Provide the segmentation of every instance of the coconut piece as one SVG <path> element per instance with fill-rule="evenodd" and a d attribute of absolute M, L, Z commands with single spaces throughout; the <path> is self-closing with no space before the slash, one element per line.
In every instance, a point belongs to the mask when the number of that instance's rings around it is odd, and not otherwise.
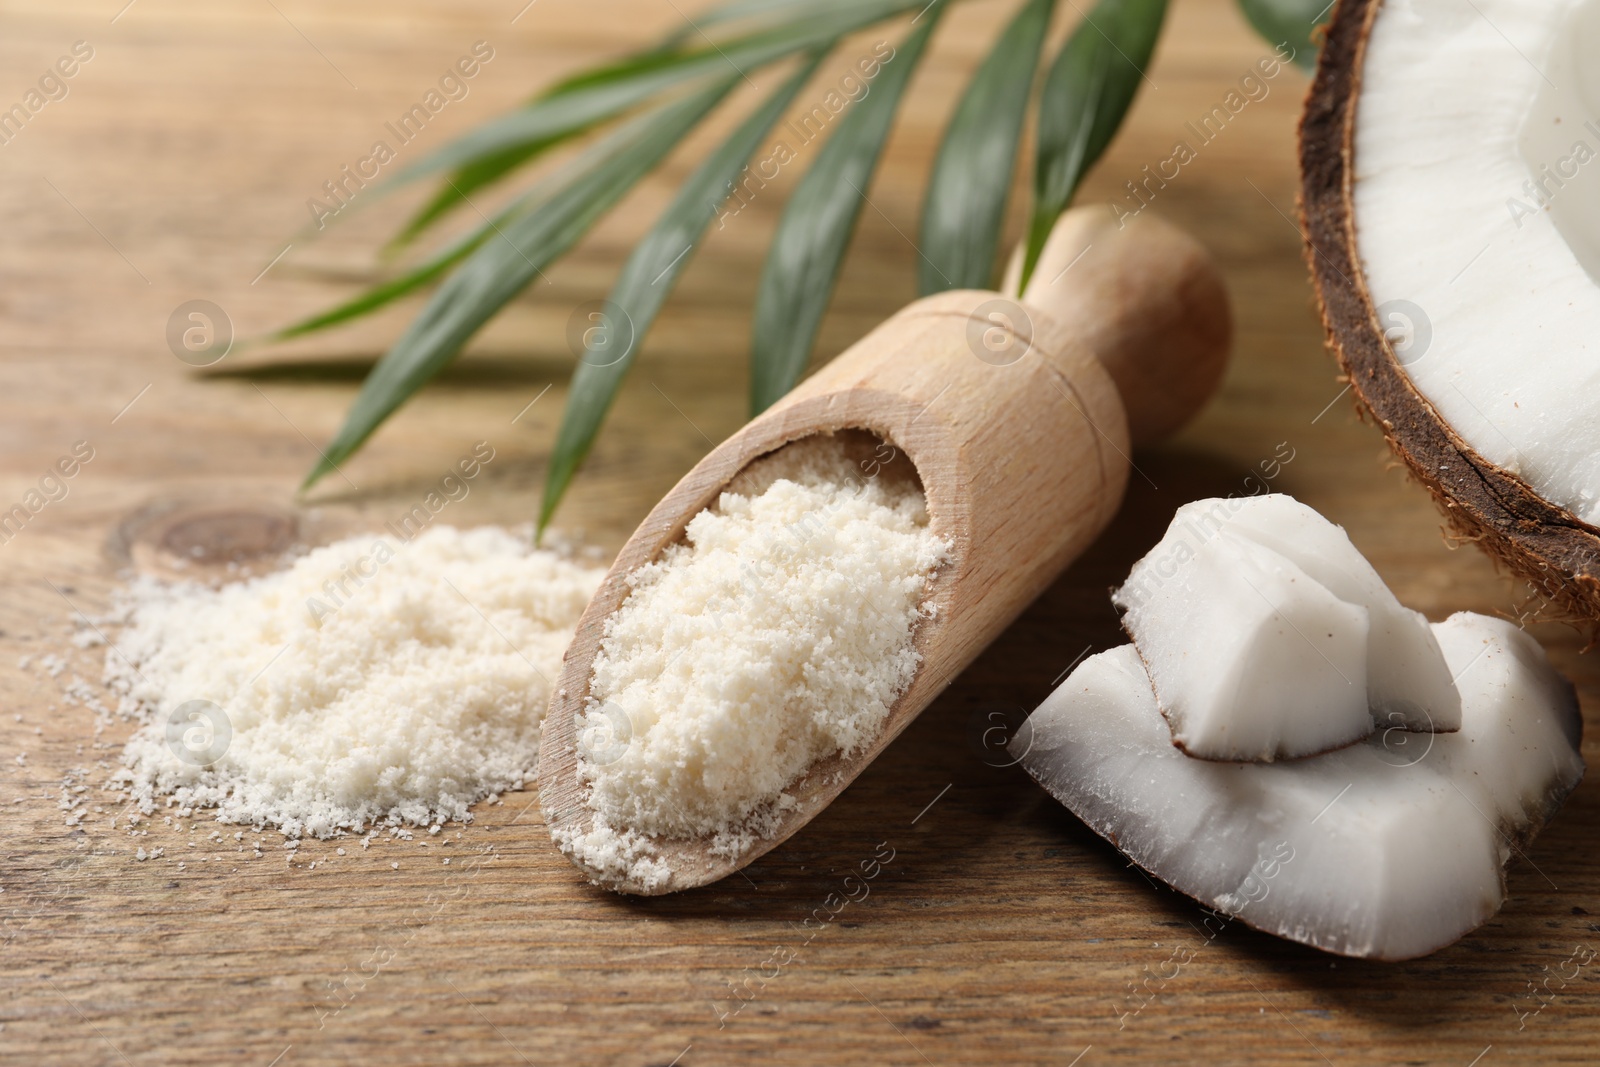
<path fill-rule="evenodd" d="M 1213 528 L 1204 539 L 1176 519 L 1161 542 L 1132 569 L 1128 582 L 1114 594 L 1114 602 L 1127 611 L 1122 621 L 1138 648 L 1171 729 L 1171 741 L 1193 756 L 1219 760 L 1271 760 L 1316 754 L 1359 741 L 1375 729 L 1367 697 L 1368 609 L 1342 600 L 1282 554 L 1224 528 Z"/>
<path fill-rule="evenodd" d="M 1505 899 L 1504 863 L 1533 838 L 1581 778 L 1580 721 L 1575 694 L 1529 636 L 1502 621 L 1463 612 L 1432 628 L 1463 696 L 1461 731 L 1437 736 L 1382 731 L 1360 744 L 1310 759 L 1270 764 L 1228 764 L 1189 758 L 1172 745 L 1141 660 L 1131 644 L 1089 658 L 1038 708 L 1012 742 L 1011 752 L 1052 795 L 1146 870 L 1202 902 L 1269 933 L 1343 955 L 1395 960 L 1427 955 L 1457 940 L 1493 915 Z"/>
<path fill-rule="evenodd" d="M 1593 353 L 1600 315 L 1600 214 L 1594 207 L 1600 187 L 1600 84 L 1591 58 L 1600 44 L 1600 7 L 1566 0 L 1343 0 L 1335 8 L 1301 126 L 1302 210 L 1310 262 L 1330 343 L 1354 391 L 1401 459 L 1439 502 L 1453 528 L 1534 585 L 1560 615 L 1600 623 L 1600 370 Z"/>
<path fill-rule="evenodd" d="M 1341 528 L 1286 494 L 1255 497 L 1199 500 L 1179 508 L 1161 541 L 1138 563 L 1112 599 L 1127 611 L 1123 621 L 1146 664 L 1177 743 L 1193 756 L 1229 760 L 1296 759 L 1353 743 L 1379 727 L 1438 732 L 1458 729 L 1461 703 L 1427 618 L 1401 604 Z M 1365 653 L 1358 661 L 1333 655 L 1348 632 L 1350 612 L 1322 608 L 1331 599 L 1365 612 Z M 1336 689 L 1326 684 L 1331 670 L 1345 686 Z"/>
<path fill-rule="evenodd" d="M 1186 517 L 1186 512 L 1210 503 L 1209 515 L 1218 513 L 1217 504 L 1231 505 L 1227 528 L 1287 557 L 1342 600 L 1364 606 L 1370 615 L 1367 661 L 1367 701 L 1380 726 L 1435 732 L 1455 731 L 1460 726 L 1460 698 L 1428 621 L 1421 613 L 1403 606 L 1342 529 L 1308 506 L 1282 493 L 1225 501 L 1201 501 L 1179 508 L 1173 523 Z"/>

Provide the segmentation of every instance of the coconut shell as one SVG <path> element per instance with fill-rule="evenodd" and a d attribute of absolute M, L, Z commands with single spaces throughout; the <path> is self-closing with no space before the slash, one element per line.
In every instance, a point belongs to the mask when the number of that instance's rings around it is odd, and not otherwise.
<path fill-rule="evenodd" d="M 1302 180 L 1300 208 L 1307 257 L 1319 299 L 1327 343 L 1343 369 L 1360 406 L 1378 423 L 1392 449 L 1441 506 L 1452 530 L 1533 585 L 1545 602 L 1541 613 L 1577 623 L 1593 633 L 1600 629 L 1600 530 L 1540 496 L 1522 478 L 1484 459 L 1448 424 L 1411 382 L 1385 334 L 1361 268 L 1354 210 L 1354 135 L 1367 40 L 1382 7 L 1381 0 L 1339 0 L 1331 19 L 1298 132 Z"/>

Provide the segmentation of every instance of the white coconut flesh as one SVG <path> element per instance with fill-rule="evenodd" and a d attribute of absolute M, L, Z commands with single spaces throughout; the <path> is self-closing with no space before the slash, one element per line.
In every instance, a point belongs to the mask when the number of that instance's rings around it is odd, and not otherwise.
<path fill-rule="evenodd" d="M 1285 556 L 1342 600 L 1365 607 L 1369 615 L 1367 694 L 1379 725 L 1438 732 L 1456 730 L 1460 723 L 1460 700 L 1433 632 L 1422 613 L 1403 606 L 1342 529 L 1308 506 L 1282 493 L 1234 501 L 1228 528 Z"/>
<path fill-rule="evenodd" d="M 1202 500 L 1180 507 L 1162 540 L 1134 568 L 1113 599 L 1125 612 L 1123 622 L 1148 670 L 1174 741 L 1190 755 L 1208 759 L 1253 761 L 1305 757 L 1355 743 L 1380 727 L 1432 731 L 1456 730 L 1460 722 L 1460 700 L 1434 635 L 1422 614 L 1403 607 L 1341 529 L 1291 497 L 1275 494 L 1258 497 Z"/>
<path fill-rule="evenodd" d="M 1591 523 L 1600 520 L 1600 112 L 1600 1 L 1576 0 L 1385 0 L 1368 38 L 1355 124 L 1353 197 L 1357 246 L 1369 292 L 1407 375 L 1442 418 L 1483 458 L 1521 477 L 1536 493 Z"/>
<path fill-rule="evenodd" d="M 1450 944 L 1494 915 L 1506 896 L 1504 865 L 1548 819 L 1584 773 L 1578 748 L 1581 725 L 1573 689 L 1548 663 L 1538 643 L 1506 622 L 1464 612 L 1432 627 L 1462 694 L 1462 727 L 1457 733 L 1430 735 L 1384 731 L 1355 746 L 1312 758 L 1277 763 L 1231 764 L 1190 758 L 1174 747 L 1140 658 L 1131 644 L 1089 658 L 1042 703 L 1011 743 L 1011 752 L 1044 788 L 1136 863 L 1182 892 L 1266 932 L 1347 956 L 1403 959 L 1424 955 Z"/>

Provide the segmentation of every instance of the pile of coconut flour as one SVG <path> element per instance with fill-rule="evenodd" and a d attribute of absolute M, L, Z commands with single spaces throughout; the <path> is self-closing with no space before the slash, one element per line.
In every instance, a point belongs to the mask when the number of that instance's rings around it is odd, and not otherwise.
<path fill-rule="evenodd" d="M 147 814 L 159 803 L 216 809 L 219 821 L 280 828 L 293 838 L 467 818 L 470 803 L 521 786 L 536 766 L 540 722 L 565 648 L 604 571 L 529 545 L 527 538 L 501 529 L 433 527 L 406 544 L 364 535 L 316 549 L 277 573 L 220 588 L 139 579 L 117 608 L 124 628 L 107 658 L 107 682 L 146 723 L 127 745 L 121 781 Z"/>
<path fill-rule="evenodd" d="M 949 548 L 932 531 L 921 487 L 911 477 L 862 477 L 851 457 L 825 439 L 781 449 L 690 521 L 683 540 L 631 575 L 629 597 L 608 620 L 579 727 L 579 773 L 594 814 L 588 831 L 559 830 L 557 843 L 592 871 L 627 876 L 645 885 L 661 885 L 669 873 L 651 845 L 655 838 L 711 838 L 713 852 L 735 856 L 772 831 L 795 800 L 785 792 L 814 762 L 837 753 L 856 753 L 876 737 L 894 701 L 912 679 L 920 658 L 912 643 L 927 585 Z"/>

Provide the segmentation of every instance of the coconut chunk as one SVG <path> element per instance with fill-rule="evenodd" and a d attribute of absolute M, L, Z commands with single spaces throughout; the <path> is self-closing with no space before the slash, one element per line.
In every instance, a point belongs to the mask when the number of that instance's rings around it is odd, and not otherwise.
<path fill-rule="evenodd" d="M 1147 668 L 1174 742 L 1190 755 L 1206 759 L 1267 761 L 1309 755 L 1354 743 L 1374 731 L 1367 696 L 1368 610 L 1339 598 L 1284 555 L 1221 527 L 1202 539 L 1175 521 L 1161 543 L 1137 565 L 1113 600 L 1127 611 L 1123 621 Z"/>
<path fill-rule="evenodd" d="M 1459 728 L 1461 704 L 1438 644 L 1423 614 L 1403 607 L 1341 528 L 1289 496 L 1272 494 L 1257 497 L 1199 500 L 1179 508 L 1161 541 L 1135 567 L 1112 599 L 1127 612 L 1123 622 L 1146 664 L 1177 743 L 1191 755 L 1221 760 L 1264 760 L 1306 757 L 1356 742 L 1378 728 L 1443 732 Z M 1333 656 L 1328 646 L 1341 647 L 1349 612 L 1318 607 L 1333 600 L 1363 611 L 1366 651 L 1359 664 Z M 1336 690 L 1324 685 L 1330 670 L 1344 686 Z M 1276 582 L 1259 577 L 1264 572 L 1280 576 Z M 1255 621 L 1240 625 L 1241 611 Z"/>
<path fill-rule="evenodd" d="M 1461 730 L 1452 734 L 1376 733 L 1364 743 L 1308 759 L 1270 764 L 1229 764 L 1189 758 L 1173 746 L 1140 657 L 1130 644 L 1089 658 L 1041 704 L 1012 743 L 1012 753 L 1050 793 L 1142 867 L 1199 901 L 1273 934 L 1347 956 L 1404 959 L 1429 954 L 1457 940 L 1493 915 L 1505 899 L 1504 863 L 1531 840 L 1581 778 L 1584 766 L 1578 751 L 1581 724 L 1574 692 L 1528 635 L 1501 621 L 1463 612 L 1432 628 L 1461 692 Z"/>
<path fill-rule="evenodd" d="M 1528 836 L 1558 807 L 1583 774 L 1584 764 L 1579 754 L 1582 722 L 1573 685 L 1550 665 L 1543 649 L 1531 636 L 1506 621 L 1462 611 L 1433 627 L 1462 695 L 1463 705 L 1476 704 L 1496 731 L 1493 745 L 1474 744 L 1471 737 L 1438 737 L 1433 740 L 1452 776 L 1466 790 L 1468 782 L 1477 783 L 1482 810 L 1510 805 L 1521 810 L 1522 818 L 1512 824 L 1516 831 L 1532 823 Z M 1392 738 L 1386 748 L 1397 750 Z"/>
<path fill-rule="evenodd" d="M 1438 732 L 1455 731 L 1460 726 L 1460 700 L 1436 638 L 1423 614 L 1403 606 L 1342 529 L 1308 506 L 1283 493 L 1225 502 L 1234 506 L 1226 528 L 1286 556 L 1341 599 L 1368 609 L 1370 626 L 1367 662 L 1367 700 L 1379 726 Z M 1179 518 L 1189 509 L 1201 510 L 1193 503 L 1177 510 Z M 1196 504 L 1216 504 L 1223 501 L 1203 501 Z"/>

